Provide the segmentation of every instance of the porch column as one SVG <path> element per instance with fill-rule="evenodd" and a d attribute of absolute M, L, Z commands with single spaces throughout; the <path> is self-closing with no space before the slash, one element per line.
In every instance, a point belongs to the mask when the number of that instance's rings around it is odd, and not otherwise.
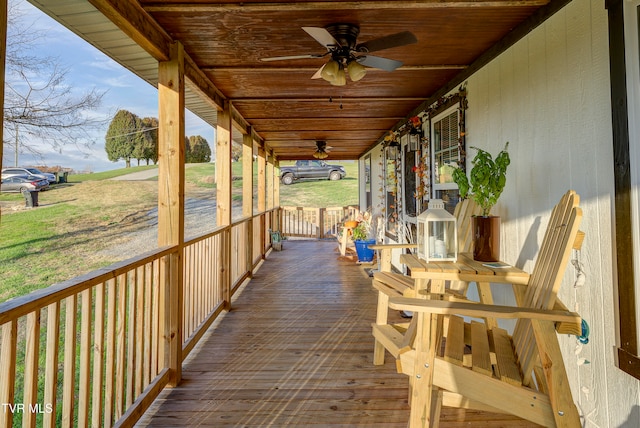
<path fill-rule="evenodd" d="M 274 162 L 273 155 L 271 152 L 268 156 L 266 177 L 267 181 L 267 209 L 272 209 L 274 206 Z"/>
<path fill-rule="evenodd" d="M 8 0 L 0 0 L 0 74 L 1 78 L 0 91 L 0 111 L 4 111 L 4 97 L 5 75 L 6 49 L 8 4 Z M 3 121 L 0 119 L 0 167 L 2 166 L 4 138 L 3 137 Z"/>
<path fill-rule="evenodd" d="M 263 213 L 266 209 L 266 178 L 265 174 L 266 170 L 266 154 L 264 148 L 260 147 L 258 150 L 258 211 Z"/>
<path fill-rule="evenodd" d="M 252 216 L 253 214 L 253 150 L 253 139 L 251 129 L 249 127 L 249 133 L 243 136 L 243 150 L 242 154 L 243 170 L 243 217 Z"/>
<path fill-rule="evenodd" d="M 216 160 L 215 164 L 216 178 L 216 204 L 217 208 L 216 221 L 218 226 L 226 226 L 221 236 L 220 257 L 219 283 L 221 288 L 221 295 L 223 302 L 223 306 L 226 310 L 230 310 L 231 294 L 231 278 L 230 261 L 232 256 L 231 251 L 231 240 L 232 200 L 231 196 L 232 182 L 231 162 L 232 156 L 232 116 L 230 103 L 225 102 L 224 110 L 218 112 L 216 135 Z"/>
<path fill-rule="evenodd" d="M 274 190 L 274 207 L 280 207 L 280 172 L 279 161 L 276 160 L 274 166 L 274 186 L 273 184 Z M 281 223 L 281 210 L 279 209 L 274 215 L 274 222 L 278 222 L 273 225 L 273 229 L 282 232 Z"/>
<path fill-rule="evenodd" d="M 276 161 L 274 165 L 275 169 L 274 170 L 274 206 L 279 208 L 280 204 L 280 172 L 279 161 L 276 160 Z"/>
<path fill-rule="evenodd" d="M 266 168 L 266 153 L 263 147 L 258 147 L 258 191 L 257 189 L 258 196 L 258 212 L 262 213 L 260 223 L 260 237 L 259 241 L 261 257 L 264 259 L 265 255 L 266 241 L 265 243 L 266 221 L 266 216 L 264 213 L 266 210 L 266 178 L 265 174 Z"/>
<path fill-rule="evenodd" d="M 253 193 L 254 189 L 253 182 L 253 147 L 254 143 L 252 133 L 252 128 L 249 126 L 248 133 L 243 136 L 243 150 L 242 154 L 243 178 L 243 217 L 248 218 L 247 222 L 246 257 L 245 259 L 248 267 L 249 275 L 252 276 L 253 266 L 253 257 L 254 235 L 253 227 L 254 223 L 253 218 Z"/>
<path fill-rule="evenodd" d="M 167 348 L 163 367 L 167 367 L 171 370 L 170 383 L 173 387 L 181 381 L 182 353 L 183 272 L 183 264 L 182 260 L 184 240 L 184 137 L 185 133 L 184 66 L 184 52 L 181 44 L 176 42 L 171 45 L 171 59 L 159 63 L 158 81 L 159 117 L 158 142 L 158 246 L 178 245 L 178 253 L 170 258 L 169 277 L 163 277 L 165 283 L 160 285 L 161 295 L 161 306 L 165 311 L 161 322 L 164 327 L 164 341 Z"/>
<path fill-rule="evenodd" d="M 232 154 L 231 149 L 231 140 L 232 120 L 230 104 L 226 103 L 223 111 L 219 111 L 216 132 L 216 160 L 215 165 L 217 189 L 216 203 L 217 207 L 216 221 L 218 226 L 223 226 L 230 225 L 232 216 L 231 207 L 231 186 L 232 182 L 231 165 Z"/>

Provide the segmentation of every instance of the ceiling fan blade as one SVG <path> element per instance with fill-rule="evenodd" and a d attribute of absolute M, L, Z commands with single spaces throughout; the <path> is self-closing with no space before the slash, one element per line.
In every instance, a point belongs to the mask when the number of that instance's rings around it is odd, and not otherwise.
<path fill-rule="evenodd" d="M 319 54 L 306 54 L 308 55 L 303 55 L 283 56 L 277 57 L 261 58 L 260 60 L 264 62 L 278 61 L 285 60 L 307 59 L 312 58 L 320 58 L 324 56 L 325 55 Z"/>
<path fill-rule="evenodd" d="M 326 64 L 322 65 L 311 78 L 312 79 L 317 79 L 322 78 L 321 74 Z"/>
<path fill-rule="evenodd" d="M 394 60 L 386 58 L 369 55 L 357 57 L 357 62 L 363 65 L 379 69 L 386 71 L 393 71 L 399 67 L 403 64 L 401 61 Z"/>
<path fill-rule="evenodd" d="M 324 46 L 329 50 L 333 47 L 340 47 L 340 43 L 324 28 L 316 27 L 303 27 L 301 28 L 317 41 Z"/>
<path fill-rule="evenodd" d="M 417 39 L 415 35 L 408 31 L 406 31 L 371 40 L 356 46 L 356 51 L 361 52 L 374 52 L 395 47 L 416 43 Z"/>

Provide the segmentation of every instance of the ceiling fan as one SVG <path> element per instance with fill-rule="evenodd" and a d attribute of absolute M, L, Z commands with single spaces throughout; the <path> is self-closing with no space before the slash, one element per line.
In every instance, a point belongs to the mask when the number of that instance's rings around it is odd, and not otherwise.
<path fill-rule="evenodd" d="M 316 144 L 316 151 L 313 155 L 314 158 L 319 159 L 326 159 L 329 155 L 328 156 L 328 151 L 331 147 L 326 146 L 326 141 L 319 140 L 315 142 Z"/>
<path fill-rule="evenodd" d="M 262 58 L 261 60 L 266 62 L 273 61 L 318 58 L 330 55 L 330 60 L 318 70 L 312 78 L 322 78 L 334 85 L 339 86 L 345 85 L 347 72 L 352 81 L 358 81 L 366 75 L 366 66 L 388 71 L 392 71 L 401 66 L 403 62 L 372 55 L 369 53 L 418 42 L 415 35 L 408 31 L 393 34 L 368 41 L 360 44 L 355 43 L 359 32 L 359 26 L 355 24 L 339 23 L 328 25 L 324 28 L 316 27 L 302 27 L 302 29 L 327 49 L 327 53 Z"/>

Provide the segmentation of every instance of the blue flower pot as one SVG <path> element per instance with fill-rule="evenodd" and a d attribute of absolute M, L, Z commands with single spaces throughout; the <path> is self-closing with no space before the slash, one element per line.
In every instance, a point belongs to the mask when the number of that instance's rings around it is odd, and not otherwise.
<path fill-rule="evenodd" d="M 367 246 L 377 243 L 375 239 L 369 239 L 367 240 L 357 240 L 353 243 L 355 243 L 356 250 L 359 262 L 372 262 L 374 255 L 374 251 Z"/>

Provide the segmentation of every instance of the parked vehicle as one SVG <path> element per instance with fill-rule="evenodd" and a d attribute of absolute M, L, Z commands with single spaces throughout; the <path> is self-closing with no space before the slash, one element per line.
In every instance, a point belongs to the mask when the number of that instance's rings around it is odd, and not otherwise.
<path fill-rule="evenodd" d="M 346 172 L 343 166 L 339 165 L 332 165 L 320 160 L 297 160 L 295 166 L 281 166 L 280 171 L 281 182 L 286 185 L 292 184 L 295 180 L 302 179 L 319 179 L 340 180 L 346 176 Z"/>
<path fill-rule="evenodd" d="M 50 184 L 55 184 L 57 181 L 55 175 L 50 173 L 46 173 L 41 171 L 36 168 L 30 167 L 10 167 L 2 169 L 1 174 L 1 179 L 7 178 L 11 176 L 34 176 L 46 179 Z"/>
<path fill-rule="evenodd" d="M 45 179 L 39 177 L 33 176 L 11 176 L 3 179 L 0 183 L 0 192 L 6 193 L 11 192 L 22 192 L 23 190 L 30 191 L 43 191 L 49 189 L 49 182 Z"/>

